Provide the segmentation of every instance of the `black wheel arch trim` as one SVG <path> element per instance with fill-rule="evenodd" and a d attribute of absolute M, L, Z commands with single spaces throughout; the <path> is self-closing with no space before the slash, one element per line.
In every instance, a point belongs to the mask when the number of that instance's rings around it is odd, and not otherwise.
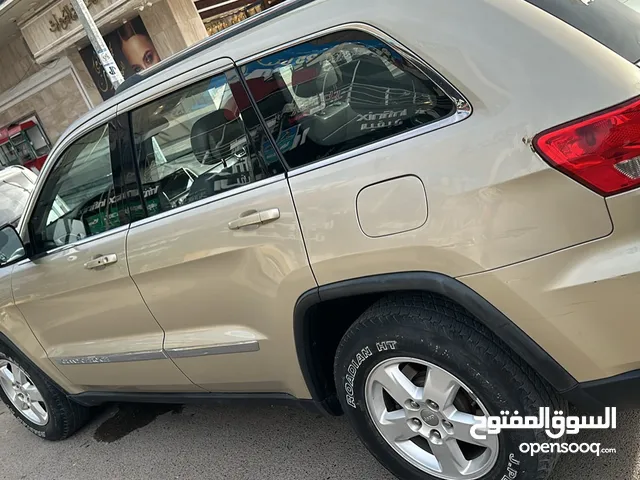
<path fill-rule="evenodd" d="M 27 363 L 39 373 L 39 375 L 55 386 L 58 390 L 66 395 L 70 394 L 64 389 L 56 382 L 45 372 L 26 354 L 10 339 L 4 334 L 0 331 L 0 344 L 4 344 L 21 360 Z"/>
<path fill-rule="evenodd" d="M 328 400 L 323 394 L 318 372 L 314 371 L 312 353 L 309 347 L 311 342 L 307 314 L 315 306 L 325 301 L 353 296 L 400 291 L 423 291 L 442 295 L 459 304 L 466 309 L 510 347 L 525 362 L 540 374 L 558 393 L 575 392 L 578 382 L 553 358 L 521 329 L 488 301 L 465 284 L 447 275 L 431 272 L 405 272 L 369 276 L 351 279 L 317 287 L 306 292 L 299 298 L 294 309 L 294 333 L 298 358 L 305 381 L 313 399 L 317 402 L 326 404 Z M 579 398 L 573 398 L 580 403 Z"/>

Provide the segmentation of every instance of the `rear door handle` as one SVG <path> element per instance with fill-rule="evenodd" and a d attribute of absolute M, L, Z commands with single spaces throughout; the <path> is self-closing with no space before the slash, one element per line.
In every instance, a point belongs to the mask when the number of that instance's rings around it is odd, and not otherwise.
<path fill-rule="evenodd" d="M 280 218 L 280 212 L 278 208 L 269 209 L 260 211 L 252 211 L 246 212 L 239 218 L 228 223 L 229 229 L 234 230 L 249 226 L 260 225 L 276 220 Z"/>
<path fill-rule="evenodd" d="M 113 264 L 117 262 L 117 254 L 108 254 L 106 255 L 101 255 L 85 263 L 84 266 L 87 269 L 95 269 L 103 267 L 107 265 Z"/>

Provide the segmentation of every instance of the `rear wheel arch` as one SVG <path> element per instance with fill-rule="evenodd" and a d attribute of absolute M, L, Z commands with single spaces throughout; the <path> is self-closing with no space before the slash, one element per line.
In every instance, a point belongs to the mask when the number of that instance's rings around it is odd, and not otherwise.
<path fill-rule="evenodd" d="M 443 274 L 431 272 L 404 272 L 361 277 L 338 282 L 315 288 L 304 293 L 298 300 L 294 309 L 294 331 L 297 353 L 301 369 L 312 398 L 332 414 L 339 414 L 341 410 L 336 398 L 333 377 L 333 360 L 338 343 L 346 331 L 366 309 L 380 298 L 392 293 L 407 292 L 424 292 L 438 295 L 456 303 L 464 308 L 479 322 L 488 328 L 559 393 L 569 392 L 577 386 L 577 381 L 543 349 L 514 323 L 484 298 L 467 286 L 455 279 Z"/>

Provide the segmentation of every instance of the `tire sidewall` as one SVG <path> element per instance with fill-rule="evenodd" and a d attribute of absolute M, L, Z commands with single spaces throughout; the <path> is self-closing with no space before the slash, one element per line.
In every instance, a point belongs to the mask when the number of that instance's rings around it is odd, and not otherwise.
<path fill-rule="evenodd" d="M 488 410 L 490 415 L 499 415 L 500 411 L 507 410 L 511 412 L 517 411 L 522 415 L 538 415 L 537 406 L 530 403 L 501 367 L 499 363 L 473 348 L 440 333 L 426 332 L 422 329 L 398 325 L 393 327 L 394 333 L 390 333 L 388 328 L 368 328 L 344 339 L 336 361 L 335 369 L 338 397 L 343 409 L 358 434 L 367 447 L 390 471 L 403 480 L 410 480 L 438 478 L 421 471 L 402 458 L 380 435 L 369 414 L 365 398 L 366 381 L 373 368 L 385 360 L 400 357 L 412 357 L 432 363 L 448 371 L 470 388 Z M 527 480 L 537 478 L 538 464 L 536 457 L 521 452 L 519 448 L 522 443 L 536 443 L 535 433 L 530 430 L 509 430 L 499 433 L 500 451 L 495 465 L 482 479 L 508 480 L 512 479 Z"/>

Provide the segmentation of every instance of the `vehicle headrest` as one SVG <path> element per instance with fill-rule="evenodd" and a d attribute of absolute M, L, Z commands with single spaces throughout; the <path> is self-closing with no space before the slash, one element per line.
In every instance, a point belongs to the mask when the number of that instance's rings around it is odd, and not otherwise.
<path fill-rule="evenodd" d="M 297 96 L 307 98 L 315 96 L 322 92 L 326 92 L 332 89 L 338 83 L 339 77 L 339 72 L 334 68 L 330 68 L 323 71 L 320 65 L 315 65 L 310 67 L 294 72 L 293 79 L 294 90 Z"/>
<path fill-rule="evenodd" d="M 215 159 L 219 160 L 230 153 L 230 145 L 233 140 L 244 134 L 244 130 L 238 116 L 229 109 L 220 109 L 202 117 L 194 123 L 191 132 L 191 142 L 193 154 L 200 163 L 209 164 Z"/>

